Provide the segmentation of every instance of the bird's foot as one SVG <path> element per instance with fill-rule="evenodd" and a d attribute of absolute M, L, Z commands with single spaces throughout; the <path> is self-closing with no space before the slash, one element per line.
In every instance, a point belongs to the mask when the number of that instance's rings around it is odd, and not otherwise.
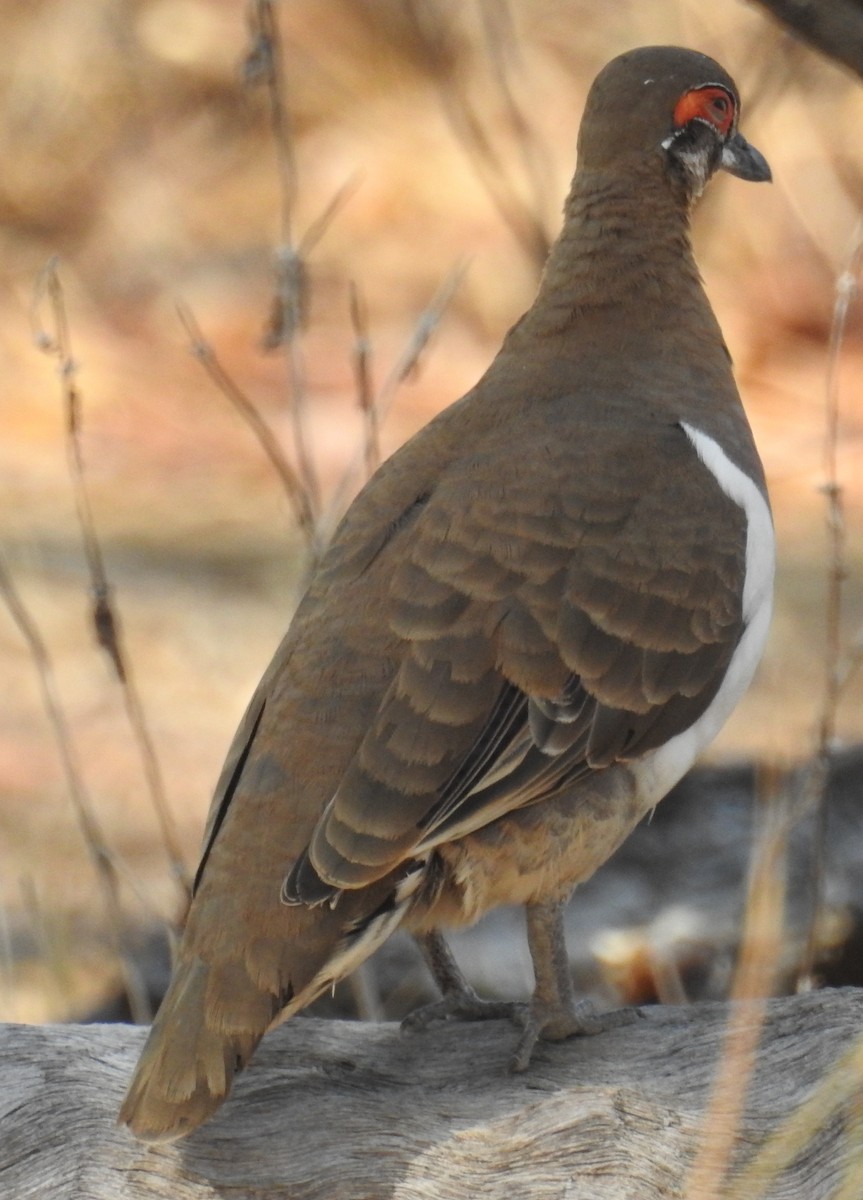
<path fill-rule="evenodd" d="M 524 1010 L 523 1029 L 509 1068 L 516 1073 L 524 1072 L 528 1067 L 538 1040 L 561 1041 L 573 1036 L 589 1036 L 632 1023 L 639 1017 L 637 1009 L 625 1008 L 598 1014 L 589 1000 L 577 1001 L 570 1006 L 551 1005 L 535 997 L 530 1004 L 519 1006 Z"/>
<path fill-rule="evenodd" d="M 411 1032 L 423 1031 L 436 1021 L 455 1019 L 474 1021 L 492 1019 L 509 1019 L 524 1024 L 529 1006 L 523 1002 L 486 1000 L 479 997 L 472 987 L 467 986 L 456 990 L 448 991 L 442 998 L 422 1006 L 406 1016 L 401 1023 L 401 1029 Z"/>

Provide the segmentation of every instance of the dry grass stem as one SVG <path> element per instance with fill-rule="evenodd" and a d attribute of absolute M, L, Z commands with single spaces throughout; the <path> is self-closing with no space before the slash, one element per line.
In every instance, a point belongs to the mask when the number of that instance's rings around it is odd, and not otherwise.
<path fill-rule="evenodd" d="M 169 807 L 161 770 L 142 702 L 125 648 L 88 493 L 81 441 L 82 396 L 77 383 L 78 368 L 73 356 L 64 295 L 56 258 L 51 258 L 37 281 L 33 310 L 34 330 L 37 347 L 58 362 L 65 419 L 66 451 L 76 510 L 90 581 L 92 604 L 91 616 L 98 645 L 105 651 L 119 682 L 129 724 L 140 752 L 149 794 L 156 814 L 164 847 L 174 876 L 186 895 L 190 894 L 191 880 L 184 862 L 178 831 Z M 42 302 L 47 304 L 50 325 L 40 317 Z"/>
<path fill-rule="evenodd" d="M 217 388 L 251 429 L 275 471 L 283 487 L 301 533 L 312 556 L 316 558 L 320 550 L 314 512 L 308 495 L 297 473 L 286 457 L 277 438 L 256 407 L 222 365 L 212 346 L 205 338 L 195 317 L 187 306 L 179 303 L 178 310 L 180 320 L 189 338 L 191 350 Z"/>
<path fill-rule="evenodd" d="M 648 947 L 648 960 L 659 1004 L 681 1006 L 690 1003 L 678 964 L 674 958 L 673 953 L 669 954 L 665 948 L 660 948 L 651 943 Z"/>
<path fill-rule="evenodd" d="M 4 1012 L 13 1011 L 14 983 L 14 956 L 7 907 L 0 899 L 0 1003 Z"/>
<path fill-rule="evenodd" d="M 438 94 L 441 106 L 454 135 L 464 150 L 475 173 L 504 222 L 539 273 L 547 258 L 551 240 L 536 212 L 522 198 L 509 176 L 506 164 L 488 137 L 485 118 L 477 112 L 460 78 L 449 67 L 457 58 L 451 17 L 437 4 L 426 0 L 404 0 L 404 12 L 411 22 L 416 41 L 422 48 L 426 72 Z M 490 13 L 487 6 L 483 13 L 487 43 L 491 49 L 494 79 L 498 89 L 505 97 L 509 119 L 514 122 L 523 157 L 529 165 L 528 177 L 533 181 L 535 193 L 542 180 L 534 174 L 535 156 L 525 145 L 530 135 L 523 137 L 517 132 L 528 124 L 512 98 L 508 58 L 501 48 L 511 35 L 511 18 L 509 14 Z"/>
<path fill-rule="evenodd" d="M 359 1020 L 371 1022 L 381 1022 L 387 1018 L 374 967 L 366 960 L 351 973 L 347 980 Z"/>
<path fill-rule="evenodd" d="M 420 360 L 440 322 L 445 311 L 462 282 L 467 270 L 467 263 L 457 263 L 442 283 L 428 305 L 417 318 L 407 344 L 380 388 L 376 402 L 382 419 L 387 416 L 397 390 L 418 368 Z"/>
<path fill-rule="evenodd" d="M 543 254 L 543 240 L 546 250 L 539 265 L 543 265 L 551 244 L 540 217 L 549 196 L 554 194 L 554 173 L 547 149 L 516 99 L 512 81 L 513 72 L 521 67 L 519 39 L 514 23 L 510 0 L 478 0 L 484 47 L 489 64 L 493 83 L 499 95 L 513 135 L 516 149 L 521 159 L 524 176 L 531 193 L 531 204 L 539 232 L 533 234 L 536 255 Z"/>
<path fill-rule="evenodd" d="M 320 241 L 336 217 L 362 185 L 362 176 L 361 172 L 354 172 L 338 189 L 318 217 L 314 219 L 300 239 L 300 251 L 306 256 Z"/>
<path fill-rule="evenodd" d="M 858 1200 L 863 1192 L 863 1085 L 863 1081 L 858 1080 L 858 1087 L 848 1102 L 845 1122 L 846 1144 L 849 1150 L 846 1173 L 839 1188 L 831 1200 Z"/>
<path fill-rule="evenodd" d="M 702 1125 L 703 1132 L 687 1185 L 686 1200 L 719 1200 L 726 1195 L 721 1188 L 732 1161 L 749 1083 L 755 1066 L 757 1049 L 766 1013 L 766 1002 L 773 989 L 783 943 L 786 857 L 789 821 L 778 771 L 762 770 L 758 786 L 759 820 L 753 850 L 739 959 L 732 990 L 732 1007 L 717 1072 Z"/>
<path fill-rule="evenodd" d="M 111 932 L 113 945 L 122 968 L 124 985 L 134 1020 L 144 1023 L 152 1018 L 146 992 L 133 958 L 124 951 L 124 925 L 120 895 L 120 875 L 115 856 L 108 846 L 94 812 L 68 724 L 60 704 L 52 662 L 44 640 L 21 598 L 4 563 L 0 559 L 0 593 L 13 620 L 27 646 L 36 670 L 44 707 L 54 734 L 60 757 L 67 788 L 84 842 L 94 867 L 101 891 L 108 927 Z"/>
<path fill-rule="evenodd" d="M 33 878 L 28 875 L 19 880 L 23 911 L 26 915 L 28 926 L 38 953 L 40 963 L 44 965 L 58 997 L 67 997 L 72 989 L 72 973 L 70 966 L 71 948 L 63 926 L 62 916 L 52 907 L 46 908 Z"/>
<path fill-rule="evenodd" d="M 290 381 L 292 435 L 303 487 L 316 524 L 321 510 L 320 485 L 312 456 L 308 448 L 303 417 L 303 413 L 306 391 L 305 367 L 302 352 L 298 338 L 293 335 L 288 341 L 286 348 Z"/>
<path fill-rule="evenodd" d="M 799 988 L 811 987 L 818 951 L 818 932 L 822 925 L 826 863 L 826 787 L 835 739 L 840 696 L 863 657 L 863 649 L 853 643 L 846 655 L 843 644 L 843 595 L 848 573 L 844 494 L 839 479 L 840 396 L 839 373 L 841 354 L 850 308 L 858 289 L 858 278 L 863 262 L 863 227 L 861 223 L 855 233 L 851 250 L 836 283 L 836 294 L 829 342 L 826 393 L 824 455 L 825 482 L 821 488 L 826 498 L 829 547 L 827 590 L 825 609 L 826 634 L 824 687 L 818 722 L 816 749 L 807 784 L 807 798 L 815 815 L 811 918 L 798 978 Z"/>
<path fill-rule="evenodd" d="M 863 1038 L 859 1038 L 823 1079 L 806 1101 L 795 1110 L 769 1138 L 759 1153 L 734 1177 L 733 1184 L 721 1200 L 759 1200 L 778 1176 L 800 1157 L 809 1143 L 842 1108 L 852 1103 L 857 1110 L 863 1082 Z M 860 1159 L 860 1145 L 859 1141 L 849 1157 L 848 1169 L 842 1187 L 844 1196 L 859 1198 L 863 1184 Z"/>

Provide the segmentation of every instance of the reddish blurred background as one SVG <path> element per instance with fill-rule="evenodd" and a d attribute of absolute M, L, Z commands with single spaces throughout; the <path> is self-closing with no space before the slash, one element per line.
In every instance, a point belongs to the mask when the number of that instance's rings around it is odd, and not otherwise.
<path fill-rule="evenodd" d="M 67 468 L 58 366 L 35 346 L 31 306 L 39 271 L 57 253 L 83 405 L 83 447 L 92 504 L 127 643 L 188 862 L 193 864 L 208 799 L 233 729 L 290 616 L 302 570 L 302 547 L 280 484 L 255 439 L 191 354 L 176 304 L 188 305 L 223 363 L 291 452 L 286 356 L 261 349 L 272 297 L 281 195 L 265 88 L 245 86 L 241 69 L 249 38 L 245 5 L 236 0 L 7 0 L 0 8 L 0 347 L 0 552 L 53 657 L 60 692 L 100 823 L 134 881 L 123 901 L 132 924 L 176 914 L 179 904 L 116 682 L 87 625 L 87 576 Z M 296 163 L 295 238 L 301 237 L 347 182 L 353 188 L 309 254 L 310 308 L 303 338 L 308 438 L 328 497 L 364 442 L 353 373 L 349 283 L 357 283 L 367 306 L 376 386 L 398 360 L 421 312 L 458 262 L 468 270 L 417 369 L 399 391 L 382 433 L 387 452 L 475 381 L 535 289 L 539 260 L 521 244 L 491 193 L 524 210 L 552 237 L 572 167 L 579 115 L 590 79 L 609 57 L 638 43 L 675 42 L 707 51 L 734 73 L 744 97 L 743 130 L 772 162 L 774 186 L 754 189 L 726 176 L 715 181 L 696 218 L 697 250 L 767 467 L 780 539 L 777 613 L 767 658 L 752 692 L 712 751 L 713 758 L 799 759 L 811 753 L 823 702 L 828 558 L 823 494 L 829 337 L 837 285 L 861 231 L 863 92 L 859 83 L 791 39 L 757 10 L 731 0 L 707 6 L 692 0 L 449 2 L 441 0 L 294 0 L 279 7 Z M 114 972 L 92 868 L 75 821 L 31 657 L 6 608 L 0 609 L 0 1019 L 53 1020 L 81 1012 L 108 986 Z M 846 640 L 863 627 L 863 408 L 856 399 L 863 376 L 862 306 L 853 300 L 841 355 L 839 469 L 847 515 Z M 863 736 L 863 687 L 858 672 L 842 698 L 838 732 L 846 742 Z M 470 120 L 476 120 L 489 148 L 465 144 Z"/>

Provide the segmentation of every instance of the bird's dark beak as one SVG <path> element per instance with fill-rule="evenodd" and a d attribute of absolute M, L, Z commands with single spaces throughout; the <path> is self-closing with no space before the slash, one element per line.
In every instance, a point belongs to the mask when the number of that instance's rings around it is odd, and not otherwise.
<path fill-rule="evenodd" d="M 737 131 L 723 146 L 720 167 L 735 176 L 747 181 L 758 182 L 768 182 L 772 180 L 770 167 L 763 155 Z"/>

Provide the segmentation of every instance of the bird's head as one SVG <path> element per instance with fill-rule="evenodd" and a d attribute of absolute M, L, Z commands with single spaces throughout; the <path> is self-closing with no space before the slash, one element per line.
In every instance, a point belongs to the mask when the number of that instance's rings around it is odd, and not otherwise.
<path fill-rule="evenodd" d="M 616 57 L 598 74 L 589 94 L 579 136 L 579 165 L 587 168 L 627 170 L 635 157 L 661 167 L 672 186 L 691 200 L 698 197 L 715 171 L 722 169 L 748 181 L 770 181 L 771 175 L 766 159 L 738 131 L 740 102 L 736 85 L 724 69 L 712 59 L 697 52 L 674 47 L 645 47 Z"/>

